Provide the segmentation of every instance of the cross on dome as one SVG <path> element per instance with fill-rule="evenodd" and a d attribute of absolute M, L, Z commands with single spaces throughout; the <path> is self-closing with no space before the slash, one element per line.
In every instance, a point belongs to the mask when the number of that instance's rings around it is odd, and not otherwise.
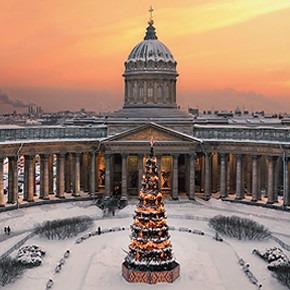
<path fill-rule="evenodd" d="M 150 19 L 154 18 L 153 17 L 152 13 L 153 13 L 154 10 L 151 5 L 149 10 L 148 10 L 150 13 Z"/>
<path fill-rule="evenodd" d="M 148 10 L 150 14 L 150 18 L 148 22 L 148 23 L 151 27 L 154 23 L 153 18 L 153 14 L 152 16 L 154 9 L 153 10 L 152 5 L 150 5 L 150 9 Z"/>

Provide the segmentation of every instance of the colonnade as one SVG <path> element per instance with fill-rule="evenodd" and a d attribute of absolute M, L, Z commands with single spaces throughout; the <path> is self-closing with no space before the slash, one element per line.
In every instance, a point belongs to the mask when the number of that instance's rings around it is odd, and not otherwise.
<path fill-rule="evenodd" d="M 98 164 L 98 157 L 95 152 L 78 153 L 75 152 L 71 153 L 39 154 L 40 166 L 39 199 L 48 200 L 51 194 L 55 194 L 55 197 L 61 198 L 65 198 L 65 193 L 72 193 L 72 195 L 76 197 L 80 196 L 81 187 L 81 183 L 84 191 L 93 194 L 98 190 L 99 184 L 99 173 L 96 169 L 96 164 Z M 18 164 L 19 156 L 8 156 L 8 185 L 5 189 L 3 180 L 4 172 L 3 167 L 5 158 L 0 156 L 0 206 L 4 206 L 6 202 L 12 204 L 17 203 L 19 195 L 19 183 Z M 36 194 L 35 189 L 36 180 L 35 179 L 36 155 L 24 155 L 24 164 L 23 168 L 24 173 L 23 200 L 29 202 L 33 202 Z M 81 162 L 82 164 L 82 170 L 88 172 L 81 177 Z M 88 160 L 88 165 L 83 161 L 86 159 Z M 4 192 L 8 194 L 6 199 Z M 56 172 L 54 174 L 54 168 L 56 168 Z"/>
<path fill-rule="evenodd" d="M 268 203 L 272 204 L 278 202 L 278 190 L 283 187 L 283 205 L 290 205 L 289 184 L 289 158 L 278 156 L 264 156 L 262 161 L 266 164 L 261 165 L 262 155 L 252 155 L 205 152 L 156 154 L 159 177 L 162 167 L 161 161 L 164 156 L 170 157 L 171 163 L 170 190 L 167 191 L 174 200 L 178 199 L 182 182 L 186 183 L 184 187 L 189 199 L 194 199 L 196 193 L 202 192 L 205 198 L 209 198 L 213 192 L 220 192 L 220 197 L 225 198 L 231 193 L 235 194 L 235 198 L 239 200 L 244 199 L 246 194 L 255 202 L 262 199 L 261 190 L 261 177 L 265 186 L 265 195 Z M 81 186 L 83 191 L 93 194 L 100 188 L 100 157 L 104 158 L 103 175 L 105 185 L 104 194 L 105 199 L 110 198 L 114 189 L 113 178 L 114 167 L 113 156 L 117 154 L 121 155 L 121 175 L 120 179 L 121 189 L 121 201 L 129 198 L 128 189 L 128 157 L 132 154 L 107 152 L 102 153 L 88 152 L 81 153 L 76 152 L 49 154 L 40 154 L 40 181 L 39 198 L 44 200 L 49 199 L 50 193 L 61 199 L 69 193 L 76 197 L 80 196 Z M 8 188 L 7 199 L 4 194 L 3 169 L 4 157 L 0 157 L 0 206 L 18 201 L 18 156 L 8 156 Z M 35 155 L 24 155 L 24 178 L 23 201 L 33 202 L 35 197 Z M 138 184 L 136 190 L 140 191 L 144 164 L 144 154 L 136 153 L 132 155 L 138 157 L 137 166 Z M 180 179 L 180 158 L 181 154 L 185 159 L 184 179 Z M 162 186 L 160 181 L 160 189 L 165 190 Z M 54 175 L 54 167 L 56 167 L 56 172 Z"/>

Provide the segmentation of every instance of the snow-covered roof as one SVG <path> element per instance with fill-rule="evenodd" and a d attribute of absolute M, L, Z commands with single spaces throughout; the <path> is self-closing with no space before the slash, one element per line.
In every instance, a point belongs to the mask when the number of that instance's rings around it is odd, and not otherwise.
<path fill-rule="evenodd" d="M 137 61 L 142 61 L 146 62 L 150 60 L 154 61 L 158 61 L 171 62 L 175 63 L 173 56 L 170 51 L 163 43 L 156 39 L 152 40 L 148 40 L 144 40 L 136 45 L 132 50 L 130 54 L 129 55 L 127 62 L 132 61 L 136 62 Z"/>
<path fill-rule="evenodd" d="M 134 47 L 129 55 L 127 62 L 134 61 L 132 62 L 141 61 L 146 62 L 150 60 L 155 61 L 160 61 L 176 63 L 171 52 L 170 51 L 163 43 L 158 40 L 156 35 L 155 32 L 155 28 L 152 26 L 148 26 L 147 29 L 146 36 L 145 36 L 143 41 L 139 43 Z"/>

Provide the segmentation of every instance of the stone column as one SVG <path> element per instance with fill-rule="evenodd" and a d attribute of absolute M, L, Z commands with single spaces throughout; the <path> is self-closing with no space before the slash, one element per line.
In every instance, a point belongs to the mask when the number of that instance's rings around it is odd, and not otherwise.
<path fill-rule="evenodd" d="M 74 183 L 73 188 L 73 196 L 77 197 L 80 196 L 80 153 L 74 153 L 73 156 L 74 160 L 73 165 L 74 163 L 74 169 L 73 171 L 74 175 L 73 179 Z"/>
<path fill-rule="evenodd" d="M 247 166 L 246 170 L 247 170 L 246 174 L 247 180 L 247 194 L 250 195 L 252 194 L 252 167 L 251 160 L 250 156 L 247 156 Z"/>
<path fill-rule="evenodd" d="M 26 155 L 24 157 L 25 162 L 24 160 L 24 185 L 23 200 L 26 201 L 28 200 L 28 183 L 29 185 L 28 176 L 29 176 L 28 163 L 29 163 L 28 158 L 30 156 Z"/>
<path fill-rule="evenodd" d="M 258 197 L 258 157 L 257 155 L 253 155 L 252 158 L 252 201 L 256 202 Z"/>
<path fill-rule="evenodd" d="M 64 193 L 64 182 L 65 164 L 65 154 L 63 153 L 58 153 L 57 156 L 57 187 L 56 196 L 60 198 L 65 198 Z"/>
<path fill-rule="evenodd" d="M 3 207 L 5 203 L 4 194 L 4 190 L 3 173 L 3 162 L 4 158 L 2 157 L 0 157 L 0 207 Z"/>
<path fill-rule="evenodd" d="M 69 153 L 68 152 L 65 156 L 65 192 L 67 193 L 71 193 L 71 154 Z"/>
<path fill-rule="evenodd" d="M 156 154 L 157 164 L 156 163 L 157 167 L 157 171 L 159 180 L 158 183 L 158 189 L 161 190 L 161 161 L 162 155 L 160 154 Z"/>
<path fill-rule="evenodd" d="M 289 171 L 288 166 L 289 158 L 286 156 L 284 156 L 283 159 L 283 192 L 284 190 L 283 199 L 283 203 L 285 206 L 289 206 L 290 204 L 289 187 Z"/>
<path fill-rule="evenodd" d="M 261 200 L 261 159 L 259 155 L 259 158 L 257 160 L 257 200 Z"/>
<path fill-rule="evenodd" d="M 195 153 L 191 153 L 190 155 L 189 153 L 189 199 L 191 200 L 195 200 L 195 159 L 196 155 Z"/>
<path fill-rule="evenodd" d="M 109 199 L 111 194 L 111 161 L 111 154 L 109 153 L 104 153 L 105 159 L 105 199 Z"/>
<path fill-rule="evenodd" d="M 244 197 L 242 186 L 242 156 L 241 154 L 237 154 L 235 155 L 236 159 L 236 199 L 243 199 Z"/>
<path fill-rule="evenodd" d="M 211 183 L 212 181 L 211 188 L 211 192 L 217 192 L 217 188 L 218 184 L 217 180 L 218 174 L 218 156 L 217 154 L 212 154 L 211 171 L 212 172 L 211 177 Z"/>
<path fill-rule="evenodd" d="M 95 160 L 96 160 L 95 156 L 95 152 L 89 152 L 89 192 L 90 194 L 95 195 L 96 189 L 96 179 Z"/>
<path fill-rule="evenodd" d="M 38 157 L 34 156 L 33 161 L 33 195 L 36 196 L 37 196 L 36 191 L 36 162 L 37 158 Z"/>
<path fill-rule="evenodd" d="M 89 191 L 88 184 L 88 154 L 86 151 L 82 156 L 82 164 L 81 177 L 82 181 L 81 183 L 83 187 L 83 190 L 84 192 L 88 192 Z"/>
<path fill-rule="evenodd" d="M 267 188 L 268 192 L 267 193 L 268 198 L 267 203 L 272 204 L 274 203 L 274 181 L 273 162 L 273 158 L 272 156 L 268 156 L 268 184 Z"/>
<path fill-rule="evenodd" d="M 53 159 L 53 154 L 51 154 L 48 161 L 49 171 L 49 194 L 54 194 L 54 176 Z"/>
<path fill-rule="evenodd" d="M 45 200 L 49 200 L 48 193 L 49 195 L 49 160 L 50 154 L 41 154 L 40 157 L 40 167 L 41 165 L 40 172 L 40 198 Z"/>
<path fill-rule="evenodd" d="M 222 153 L 221 155 L 220 153 L 220 163 L 221 161 L 220 170 L 221 170 L 220 175 L 220 194 L 221 198 L 225 198 L 227 195 L 227 169 L 226 171 L 227 163 L 227 154 Z"/>
<path fill-rule="evenodd" d="M 178 158 L 179 154 L 172 154 L 173 158 L 173 169 L 172 186 L 172 198 L 173 200 L 177 200 L 178 198 Z"/>
<path fill-rule="evenodd" d="M 100 162 L 100 158 L 99 154 L 100 156 L 99 151 L 96 155 L 95 153 L 95 179 L 96 191 L 99 191 L 100 175 L 99 166 Z"/>
<path fill-rule="evenodd" d="M 211 153 L 205 153 L 205 183 L 204 194 L 205 198 L 209 198 L 211 194 Z"/>
<path fill-rule="evenodd" d="M 8 203 L 13 203 L 17 202 L 18 198 L 18 179 L 17 156 L 11 156 L 13 157 L 8 157 L 9 166 L 8 187 Z"/>
<path fill-rule="evenodd" d="M 140 193 L 142 187 L 141 182 L 142 182 L 143 168 L 143 159 L 144 155 L 142 154 L 138 154 L 139 159 L 138 174 L 138 193 Z M 161 178 L 160 181 L 161 183 Z"/>
<path fill-rule="evenodd" d="M 277 202 L 278 202 L 278 192 L 279 176 L 279 168 L 278 164 L 279 165 L 277 156 L 273 157 L 273 163 L 274 179 L 274 183 L 273 190 L 274 200 L 272 201 Z"/>
<path fill-rule="evenodd" d="M 28 157 L 27 155 L 28 167 L 28 192 L 27 201 L 30 202 L 34 202 L 33 195 L 34 197 L 34 185 L 35 181 L 34 174 L 34 156 L 30 155 Z"/>
<path fill-rule="evenodd" d="M 124 201 L 128 199 L 127 182 L 127 160 L 128 154 L 124 153 L 121 154 L 122 162 L 122 179 L 121 196 L 121 200 L 125 200 Z M 106 176 L 107 174 L 107 162 L 106 164 Z M 107 187 L 107 179 L 106 181 L 106 189 Z"/>

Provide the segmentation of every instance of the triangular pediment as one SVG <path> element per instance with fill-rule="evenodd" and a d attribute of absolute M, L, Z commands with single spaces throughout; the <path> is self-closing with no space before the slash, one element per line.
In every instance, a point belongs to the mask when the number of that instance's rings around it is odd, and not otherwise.
<path fill-rule="evenodd" d="M 130 142 L 139 141 L 150 141 L 152 136 L 153 136 L 154 141 L 161 141 L 167 142 L 165 141 L 186 142 L 192 142 L 194 143 L 200 141 L 195 138 L 190 136 L 173 130 L 153 123 L 148 123 L 150 124 L 143 125 L 139 127 L 129 130 L 108 138 L 103 141 L 114 142 L 122 142 L 126 141 Z"/>

